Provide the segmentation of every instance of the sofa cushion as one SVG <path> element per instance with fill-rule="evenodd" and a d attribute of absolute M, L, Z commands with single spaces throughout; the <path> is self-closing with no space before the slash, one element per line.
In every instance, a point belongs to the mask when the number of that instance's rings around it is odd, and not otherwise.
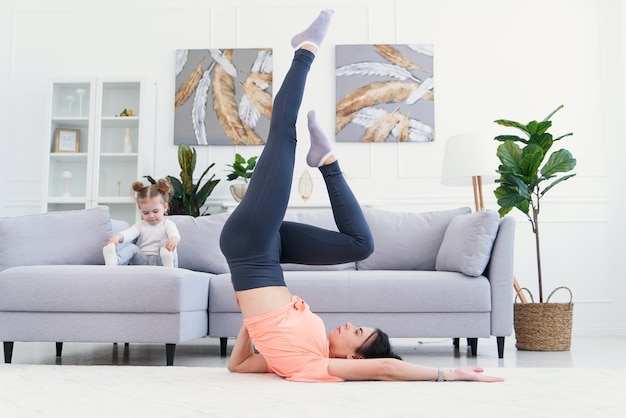
<path fill-rule="evenodd" d="M 457 209 L 422 213 L 394 212 L 368 208 L 362 209 L 372 232 L 375 246 L 374 251 L 367 259 L 357 262 L 357 270 L 435 270 L 436 258 L 446 230 L 451 220 L 458 215 L 471 212 L 469 206 Z"/>
<path fill-rule="evenodd" d="M 458 312 L 462 313 L 491 311 L 491 294 L 489 281 L 485 276 L 473 279 L 457 272 L 366 270 L 368 271 L 350 271 L 332 272 L 294 271 L 285 272 L 285 280 L 292 294 L 302 297 L 315 313 L 330 312 L 340 313 L 345 317 L 346 313 L 363 312 L 375 312 L 381 315 L 386 313 L 445 312 Z M 209 312 L 239 312 L 229 275 L 219 275 L 211 278 L 209 296 Z"/>
<path fill-rule="evenodd" d="M 220 274 L 225 273 L 229 273 L 229 268 L 226 260 L 220 249 L 219 242 L 221 232 L 225 222 L 228 217 L 228 213 L 220 213 L 215 215 L 196 217 L 184 215 L 177 215 L 169 216 L 168 219 L 172 220 L 178 227 L 181 237 L 180 243 L 177 248 L 178 256 L 178 267 L 190 270 Z"/>
<path fill-rule="evenodd" d="M 112 234 L 111 220 L 108 207 L 97 207 L 90 209 L 52 212 L 14 217 L 0 218 L 0 271 L 12 266 L 71 264 L 104 264 L 102 249 Z"/>
<path fill-rule="evenodd" d="M 208 307 L 208 294 L 211 275 L 178 268 L 169 268 L 157 266 L 117 266 L 70 265 L 72 266 L 20 266 L 7 269 L 0 274 L 0 311 L 39 312 L 96 312 L 109 313 L 113 312 L 126 313 L 173 313 L 191 311 L 206 311 Z"/>
<path fill-rule="evenodd" d="M 483 273 L 489 261 L 493 244 L 499 227 L 499 216 L 497 212 L 490 210 L 484 210 L 478 212 L 456 216 L 450 223 L 445 233 L 436 261 L 436 269 L 440 271 L 455 271 L 474 277 L 479 276 Z"/>

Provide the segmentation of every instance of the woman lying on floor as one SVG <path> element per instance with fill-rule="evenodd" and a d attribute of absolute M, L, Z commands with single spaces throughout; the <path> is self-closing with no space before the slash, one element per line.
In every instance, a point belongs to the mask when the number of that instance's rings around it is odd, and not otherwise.
<path fill-rule="evenodd" d="M 387 335 L 380 330 L 346 324 L 333 330 L 327 335 L 322 320 L 311 312 L 306 302 L 290 293 L 284 280 L 280 263 L 321 264 L 335 264 L 364 259 L 373 252 L 373 239 L 359 205 L 344 178 L 329 142 L 319 128 L 313 112 L 308 113 L 308 123 L 311 141 L 306 163 L 319 168 L 324 178 L 339 233 L 307 225 L 283 221 L 290 194 L 296 147 L 296 123 L 308 72 L 327 29 L 333 11 L 324 10 L 305 31 L 294 36 L 292 43 L 295 53 L 291 66 L 275 99 L 268 138 L 244 198 L 225 223 L 220 239 L 220 246 L 228 262 L 237 299 L 244 321 L 236 340 L 228 365 L 229 371 L 245 373 L 274 373 L 293 381 L 326 382 L 349 380 L 398 380 L 409 381 L 432 380 L 464 380 L 494 382 L 502 379 L 481 374 L 482 368 L 469 367 L 444 370 L 405 362 L 392 352 Z"/>

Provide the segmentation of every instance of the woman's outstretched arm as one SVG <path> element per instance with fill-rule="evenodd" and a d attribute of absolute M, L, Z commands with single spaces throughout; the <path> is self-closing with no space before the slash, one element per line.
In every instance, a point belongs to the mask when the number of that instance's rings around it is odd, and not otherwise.
<path fill-rule="evenodd" d="M 332 358 L 329 363 L 328 370 L 329 374 L 347 380 L 374 380 L 397 381 L 436 381 L 439 376 L 439 369 L 410 363 L 405 361 L 390 358 L 372 359 L 342 359 Z M 442 376 L 444 381 L 464 381 L 497 382 L 504 381 L 499 377 L 495 377 L 482 374 L 483 369 L 476 367 L 461 367 L 454 369 L 444 369 Z"/>
<path fill-rule="evenodd" d="M 245 373 L 267 373 L 267 365 L 264 357 L 260 354 L 255 354 L 253 348 L 251 339 L 250 339 L 248 331 L 244 324 L 242 325 L 236 339 L 228 364 L 228 369 L 230 372 Z"/>

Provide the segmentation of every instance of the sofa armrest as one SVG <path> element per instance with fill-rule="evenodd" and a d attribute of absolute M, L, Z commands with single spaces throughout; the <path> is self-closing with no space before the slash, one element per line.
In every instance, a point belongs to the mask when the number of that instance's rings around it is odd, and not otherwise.
<path fill-rule="evenodd" d="M 498 232 L 493 246 L 490 261 L 485 275 L 490 279 L 491 289 L 491 302 L 492 306 L 491 317 L 491 335 L 498 336 L 507 336 L 511 335 L 513 326 L 513 301 L 514 290 L 513 286 L 514 276 L 514 251 L 515 229 L 515 220 L 511 217 L 505 217 L 500 220 Z"/>

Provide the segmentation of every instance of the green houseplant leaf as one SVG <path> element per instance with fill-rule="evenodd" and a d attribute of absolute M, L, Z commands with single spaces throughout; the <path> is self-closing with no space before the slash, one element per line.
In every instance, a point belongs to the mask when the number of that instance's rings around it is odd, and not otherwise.
<path fill-rule="evenodd" d="M 576 161 L 568 150 L 562 149 L 550 153 L 552 146 L 557 142 L 573 134 L 569 133 L 560 136 L 555 139 L 548 131 L 552 126 L 550 119 L 556 112 L 563 108 L 562 104 L 541 121 L 531 121 L 526 124 L 505 119 L 499 119 L 494 122 L 500 126 L 515 128 L 523 132 L 526 138 L 514 135 L 496 135 L 495 140 L 501 142 L 497 149 L 497 156 L 501 163 L 496 171 L 501 177 L 496 181 L 499 185 L 494 191 L 499 207 L 499 216 L 504 216 L 514 209 L 518 209 L 527 216 L 535 236 L 539 294 L 539 302 L 543 303 L 543 296 L 539 228 L 540 199 L 556 185 L 575 176 L 576 174 L 558 175 L 569 172 L 575 168 Z M 547 186 L 543 188 L 543 183 L 552 180 Z"/>
<path fill-rule="evenodd" d="M 232 168 L 227 176 L 227 181 L 232 181 L 238 178 L 242 178 L 245 183 L 251 178 L 258 158 L 258 156 L 251 157 L 246 160 L 243 156 L 236 152 L 234 162 L 226 165 Z"/>

